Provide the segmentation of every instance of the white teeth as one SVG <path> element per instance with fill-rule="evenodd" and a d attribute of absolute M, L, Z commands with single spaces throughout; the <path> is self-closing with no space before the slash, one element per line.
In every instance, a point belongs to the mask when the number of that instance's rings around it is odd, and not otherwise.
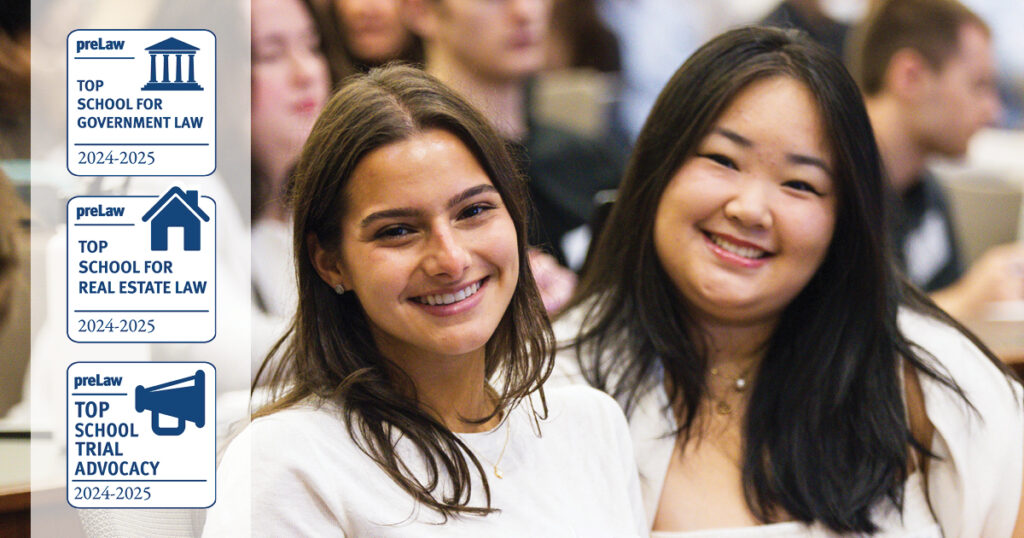
<path fill-rule="evenodd" d="M 445 294 L 425 295 L 412 299 L 418 302 L 429 305 L 446 305 L 461 301 L 475 294 L 480 289 L 480 282 L 478 281 L 454 293 Z"/>
<path fill-rule="evenodd" d="M 710 234 L 710 238 L 715 245 L 729 252 L 745 258 L 756 259 L 764 257 L 767 253 L 757 248 L 739 246 L 726 241 L 717 235 Z"/>

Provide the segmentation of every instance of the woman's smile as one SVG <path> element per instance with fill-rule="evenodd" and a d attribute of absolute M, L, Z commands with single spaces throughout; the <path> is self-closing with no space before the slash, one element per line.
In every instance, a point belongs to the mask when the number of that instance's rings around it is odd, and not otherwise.
<path fill-rule="evenodd" d="M 763 266 L 772 253 L 754 244 L 725 235 L 702 230 L 707 240 L 708 248 L 725 262 L 735 264 L 743 267 L 754 268 Z"/>
<path fill-rule="evenodd" d="M 480 302 L 488 277 L 484 277 L 467 285 L 446 290 L 440 290 L 411 298 L 410 301 L 417 304 L 430 314 L 440 316 L 447 316 L 459 314 L 471 310 Z"/>

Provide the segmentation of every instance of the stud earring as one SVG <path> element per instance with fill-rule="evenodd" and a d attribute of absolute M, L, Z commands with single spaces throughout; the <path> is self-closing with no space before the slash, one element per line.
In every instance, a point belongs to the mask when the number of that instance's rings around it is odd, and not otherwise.
<path fill-rule="evenodd" d="M 344 286 L 340 283 L 338 283 L 333 288 L 336 294 L 340 295 L 344 294 L 346 290 Z"/>

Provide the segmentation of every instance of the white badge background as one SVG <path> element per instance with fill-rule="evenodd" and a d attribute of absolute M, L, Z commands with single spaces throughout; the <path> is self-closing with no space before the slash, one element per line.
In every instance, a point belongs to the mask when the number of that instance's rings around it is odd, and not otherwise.
<path fill-rule="evenodd" d="M 127 175 L 140 176 L 204 176 L 213 173 L 216 167 L 216 38 L 212 32 L 205 30 L 75 30 L 67 36 L 67 165 L 72 174 L 83 176 Z M 193 58 L 195 80 L 203 89 L 199 91 L 142 91 L 150 79 L 151 56 L 145 49 L 169 38 L 176 38 L 200 49 Z M 139 117 L 144 116 L 171 117 L 166 128 L 84 128 L 77 126 L 80 117 Z M 140 99 L 161 99 L 161 110 L 79 110 L 79 98 L 125 99 L 134 108 Z M 125 41 L 123 50 L 78 50 L 77 41 L 95 41 L 102 38 L 102 42 Z M 200 128 L 174 128 L 175 120 L 201 116 L 202 123 Z M 173 54 L 168 57 L 169 81 L 176 81 L 177 58 Z M 103 80 L 102 87 L 94 91 L 86 91 L 82 80 Z M 156 55 L 156 81 L 163 81 L 163 55 Z M 188 80 L 188 55 L 181 55 L 181 75 L 183 82 Z M 152 153 L 152 165 L 138 162 L 140 152 L 143 163 L 149 163 L 148 153 Z M 88 163 L 99 157 L 101 152 L 102 162 Z M 185 146 L 147 144 L 193 144 Z M 99 143 L 116 145 L 78 145 Z"/>
<path fill-rule="evenodd" d="M 215 417 L 215 369 L 211 364 L 198 362 L 144 362 L 132 363 L 78 362 L 67 369 L 67 434 L 68 444 L 67 467 L 68 484 L 67 497 L 69 505 L 80 508 L 204 508 L 213 504 L 215 497 L 216 422 Z M 204 372 L 204 427 L 198 428 L 194 422 L 185 421 L 185 430 L 178 436 L 158 436 L 151 428 L 151 411 L 136 412 L 136 385 L 148 388 L 195 375 L 197 370 Z M 76 463 L 88 461 L 99 462 L 124 461 L 159 461 L 156 476 L 75 476 Z M 134 424 L 135 438 L 77 437 L 75 424 L 84 422 L 125 423 Z M 122 456 L 79 456 L 77 443 L 87 441 L 118 442 Z M 74 387 L 75 376 L 92 377 L 122 377 L 121 385 L 117 387 Z M 109 402 L 110 406 L 102 418 L 78 417 L 78 402 Z M 149 488 L 148 500 L 134 499 L 117 499 L 119 486 L 123 495 L 125 488 Z M 109 498 L 94 498 L 95 489 L 88 493 L 89 499 L 81 488 L 97 488 L 100 493 L 109 493 Z M 160 427 L 175 427 L 177 420 L 162 415 Z M 73 396 L 77 393 L 126 393 L 122 396 Z M 107 482 L 78 482 L 77 479 L 95 480 L 110 478 Z M 182 398 L 197 396 L 183 387 Z M 130 496 L 137 497 L 137 491 L 132 490 Z"/>
<path fill-rule="evenodd" d="M 74 342 L 208 342 L 216 336 L 216 207 L 212 198 L 203 196 L 200 190 L 198 200 L 200 208 L 211 218 L 208 222 L 200 222 L 200 251 L 185 251 L 182 228 L 168 229 L 168 251 L 150 250 L 151 221 L 143 222 L 142 217 L 162 197 L 150 196 L 78 196 L 68 202 L 68 240 L 67 335 Z M 133 262 L 139 273 L 82 273 L 79 264 L 84 261 Z M 123 281 L 169 281 L 172 294 L 118 293 Z M 77 217 L 79 208 L 124 207 L 123 217 Z M 106 281 L 115 293 L 81 293 L 81 281 Z M 194 282 L 205 282 L 204 293 L 175 293 L 174 290 Z M 82 246 L 83 241 L 106 241 L 104 252 L 90 252 Z M 146 271 L 146 261 L 155 262 L 162 268 L 165 261 L 171 262 L 170 273 Z M 127 226 L 111 226 L 107 224 L 131 224 Z M 147 330 L 151 320 L 153 331 Z"/>

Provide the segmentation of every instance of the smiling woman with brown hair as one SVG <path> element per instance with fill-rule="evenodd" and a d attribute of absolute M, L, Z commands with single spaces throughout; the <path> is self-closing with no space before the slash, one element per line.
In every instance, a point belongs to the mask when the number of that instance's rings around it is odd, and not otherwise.
<path fill-rule="evenodd" d="M 613 400 L 589 388 L 549 391 L 540 388 L 552 368 L 553 337 L 529 268 L 525 231 L 527 203 L 524 185 L 496 133 L 476 111 L 434 79 L 415 69 L 392 66 L 355 77 L 330 100 L 312 130 L 296 169 L 293 202 L 299 305 L 279 363 L 266 363 L 260 373 L 276 391 L 274 400 L 230 446 L 219 471 L 221 494 L 205 530 L 211 536 L 234 529 L 237 516 L 247 519 L 245 483 L 252 472 L 252 533 L 262 535 L 434 536 L 464 535 L 631 536 L 642 534 L 638 488 L 625 421 Z"/>

